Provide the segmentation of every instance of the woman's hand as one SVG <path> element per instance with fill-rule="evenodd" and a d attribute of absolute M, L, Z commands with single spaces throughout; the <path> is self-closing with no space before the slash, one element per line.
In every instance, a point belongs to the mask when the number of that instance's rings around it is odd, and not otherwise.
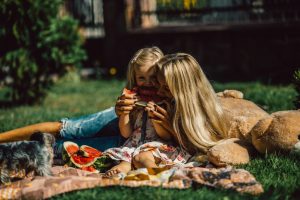
<path fill-rule="evenodd" d="M 128 115 L 135 106 L 134 102 L 135 103 L 138 100 L 136 96 L 133 94 L 122 94 L 118 99 L 115 105 L 115 111 L 118 116 L 124 115 Z"/>
<path fill-rule="evenodd" d="M 163 108 L 159 106 L 153 102 L 148 102 L 147 107 L 144 109 L 149 112 L 148 113 L 149 118 L 151 119 L 153 124 L 158 124 L 168 131 L 171 132 L 173 132 L 173 129 L 171 124 L 169 115 L 167 111 Z"/>

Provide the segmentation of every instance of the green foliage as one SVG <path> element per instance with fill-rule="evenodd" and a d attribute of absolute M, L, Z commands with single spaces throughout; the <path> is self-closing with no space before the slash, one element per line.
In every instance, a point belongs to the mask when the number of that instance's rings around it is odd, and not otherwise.
<path fill-rule="evenodd" d="M 80 66 L 80 62 L 86 58 L 86 53 L 81 47 L 83 42 L 78 32 L 78 22 L 68 16 L 62 17 L 58 17 L 59 6 L 64 2 L 61 0 L 4 0 L 0 5 L 0 17 L 3 21 L 3 28 L 0 32 L 0 41 L 9 41 L 10 45 L 5 50 L 5 54 L 0 57 L 0 78 L 10 77 L 13 80 L 9 82 L 4 82 L 4 84 L 10 87 L 9 94 L 10 99 L 14 102 L 21 103 L 33 103 L 42 99 L 46 90 L 52 83 L 51 74 L 63 75 L 66 71 L 67 67 L 72 66 Z"/>
<path fill-rule="evenodd" d="M 300 109 L 300 70 L 296 70 L 298 71 L 295 71 L 294 76 L 294 80 L 295 88 L 297 92 L 297 96 L 295 102 L 294 100 L 295 106 L 296 108 Z"/>
<path fill-rule="evenodd" d="M 264 85 L 257 82 L 251 83 L 235 83 L 219 84 L 217 83 L 213 84 L 215 89 L 217 92 L 222 91 L 226 89 L 235 89 L 240 91 L 244 93 L 244 98 L 252 101 L 268 112 L 271 113 L 277 111 L 294 109 L 293 101 L 295 100 L 297 93 L 292 85 L 284 86 L 278 86 Z"/>

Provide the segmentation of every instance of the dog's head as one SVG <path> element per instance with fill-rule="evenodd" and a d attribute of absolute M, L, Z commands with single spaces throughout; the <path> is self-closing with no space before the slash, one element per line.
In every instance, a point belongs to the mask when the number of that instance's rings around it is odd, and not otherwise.
<path fill-rule="evenodd" d="M 55 142 L 55 138 L 52 134 L 48 133 L 47 133 L 36 132 L 31 135 L 30 140 L 35 141 L 37 141 L 44 145 L 48 147 L 53 147 Z"/>

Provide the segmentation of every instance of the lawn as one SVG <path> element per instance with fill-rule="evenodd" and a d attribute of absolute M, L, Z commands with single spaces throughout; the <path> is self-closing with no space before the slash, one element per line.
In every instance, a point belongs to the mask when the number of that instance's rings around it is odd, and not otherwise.
<path fill-rule="evenodd" d="M 249 170 L 262 184 L 265 191 L 261 196 L 255 197 L 247 195 L 240 195 L 235 192 L 214 189 L 203 187 L 181 190 L 143 187 L 141 188 L 112 187 L 106 188 L 97 188 L 86 190 L 72 192 L 54 197 L 53 199 L 141 199 L 161 199 L 165 200 L 170 199 L 221 199 L 225 200 L 230 199 L 295 199 L 300 197 L 300 163 L 299 158 L 285 155 L 267 155 L 255 157 L 248 165 L 238 166 Z M 65 81 L 57 83 L 49 92 L 45 100 L 41 105 L 29 106 L 22 106 L 11 108 L 0 108 L 0 132 L 34 123 L 48 121 L 55 121 L 65 117 L 73 117 L 96 112 L 113 105 L 124 84 L 124 81 L 114 80 L 108 81 Z M 214 86 L 217 92 L 226 89 L 237 89 L 244 92 L 246 98 L 253 101 L 270 113 L 281 110 L 293 109 L 293 100 L 295 99 L 296 93 L 292 86 L 271 86 L 258 83 L 226 83 L 228 84 L 215 83 Z M 3 89 L 0 89 L 0 99 L 3 98 Z"/>

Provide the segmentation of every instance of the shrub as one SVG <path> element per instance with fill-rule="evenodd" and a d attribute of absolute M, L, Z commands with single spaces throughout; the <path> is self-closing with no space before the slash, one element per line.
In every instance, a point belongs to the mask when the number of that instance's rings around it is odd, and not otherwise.
<path fill-rule="evenodd" d="M 294 104 L 295 102 L 295 107 L 299 109 L 300 109 L 300 70 L 296 70 L 298 71 L 295 71 L 294 76 L 294 80 L 295 88 L 297 92 L 297 96 L 295 101 Z"/>
<path fill-rule="evenodd" d="M 78 32 L 78 22 L 68 16 L 62 17 L 58 16 L 59 8 L 63 2 L 62 0 L 4 0 L 0 5 L 0 17 L 3 21 L 3 28 L 0 32 L 1 41 L 9 42 L 9 45 L 3 51 L 5 52 L 3 56 L 0 55 L 0 77 L 2 80 L 6 77 L 10 77 L 11 81 L 4 81 L 5 85 L 11 88 L 9 95 L 10 100 L 16 103 L 23 103 L 30 104 L 42 99 L 45 94 L 46 90 L 52 83 L 51 74 L 63 75 L 66 71 L 67 67 L 72 66 L 80 66 L 80 62 L 86 58 L 86 52 L 81 48 L 83 41 Z"/>

